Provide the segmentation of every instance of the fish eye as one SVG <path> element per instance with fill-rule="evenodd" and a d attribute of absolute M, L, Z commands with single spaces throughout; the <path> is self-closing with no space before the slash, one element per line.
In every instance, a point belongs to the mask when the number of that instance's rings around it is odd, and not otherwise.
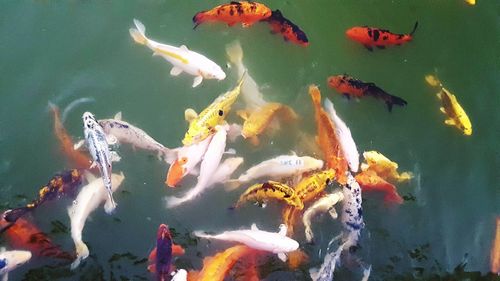
<path fill-rule="evenodd" d="M 326 180 L 326 185 L 329 185 L 331 181 L 330 177 L 329 179 L 328 177 Z"/>
<path fill-rule="evenodd" d="M 182 157 L 179 162 L 182 164 L 188 163 L 186 162 L 188 161 L 187 157 Z"/>
<path fill-rule="evenodd" d="M 219 116 L 223 116 L 224 112 L 223 110 L 219 110 L 218 113 Z"/>

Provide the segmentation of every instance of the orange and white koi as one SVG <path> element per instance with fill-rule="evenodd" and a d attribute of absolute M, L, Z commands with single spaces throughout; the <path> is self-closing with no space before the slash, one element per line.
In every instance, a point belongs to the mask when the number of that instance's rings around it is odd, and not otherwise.
<path fill-rule="evenodd" d="M 373 46 L 383 50 L 386 46 L 395 45 L 400 45 L 410 41 L 413 39 L 413 35 L 418 27 L 418 22 L 416 22 L 414 26 L 412 31 L 408 34 L 397 34 L 393 33 L 388 30 L 378 28 L 374 27 L 362 26 L 356 26 L 351 28 L 346 31 L 346 35 L 347 37 L 364 45 L 368 50 L 373 51 Z"/>
<path fill-rule="evenodd" d="M 207 11 L 203 11 L 196 13 L 194 17 L 193 16 L 194 29 L 199 25 L 205 22 L 225 22 L 228 26 L 232 26 L 237 23 L 241 23 L 243 27 L 248 27 L 254 24 L 271 16 L 271 10 L 265 5 L 261 3 L 250 1 L 231 1 L 230 3 L 217 6 Z"/>

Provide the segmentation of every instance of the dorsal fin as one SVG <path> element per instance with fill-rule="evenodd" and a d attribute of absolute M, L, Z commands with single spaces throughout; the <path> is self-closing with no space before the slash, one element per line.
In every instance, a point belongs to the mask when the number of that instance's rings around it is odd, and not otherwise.
<path fill-rule="evenodd" d="M 181 44 L 180 49 L 185 51 L 189 51 L 189 50 L 186 45 L 182 45 Z"/>
<path fill-rule="evenodd" d="M 190 108 L 189 108 L 185 110 L 185 120 L 189 122 L 190 123 L 195 119 L 199 116 L 198 115 L 194 109 Z"/>
<path fill-rule="evenodd" d="M 251 230 L 256 230 L 254 231 L 259 230 L 255 223 L 254 222 L 251 226 Z"/>
<path fill-rule="evenodd" d="M 117 112 L 114 117 L 115 120 L 122 120 L 122 112 L 120 111 L 121 112 Z"/>

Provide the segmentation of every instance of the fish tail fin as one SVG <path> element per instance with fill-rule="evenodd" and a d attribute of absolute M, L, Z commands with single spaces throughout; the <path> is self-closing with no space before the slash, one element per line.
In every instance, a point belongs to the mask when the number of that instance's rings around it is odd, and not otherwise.
<path fill-rule="evenodd" d="M 76 249 L 76 258 L 71 265 L 71 269 L 73 270 L 77 268 L 82 260 L 86 259 L 89 255 L 89 250 L 87 246 L 83 241 L 80 241 L 75 244 Z"/>
<path fill-rule="evenodd" d="M 402 204 L 404 201 L 402 197 L 394 190 L 394 191 L 389 193 L 384 196 L 384 201 L 389 203 Z"/>
<path fill-rule="evenodd" d="M 30 211 L 30 208 L 24 207 L 14 209 L 4 212 L 3 216 L 6 221 L 11 223 L 15 223 L 19 218 L 23 216 Z"/>
<path fill-rule="evenodd" d="M 239 186 L 240 188 L 241 182 L 237 179 L 230 179 L 224 183 L 225 190 L 227 191 L 231 191 L 237 189 Z"/>
<path fill-rule="evenodd" d="M 237 39 L 235 41 L 227 45 L 226 46 L 226 53 L 230 62 L 233 64 L 241 64 L 243 57 L 243 51 L 240 43 Z"/>
<path fill-rule="evenodd" d="M 137 28 L 133 28 L 129 29 L 129 33 L 136 43 L 143 45 L 147 44 L 148 39 L 147 38 L 145 35 L 145 27 L 139 20 L 135 19 L 134 18 L 134 23 L 136 27 Z"/>
<path fill-rule="evenodd" d="M 60 113 L 59 107 L 55 104 L 50 101 L 49 100 L 48 105 L 49 109 L 53 112 L 54 115 L 59 115 Z"/>
<path fill-rule="evenodd" d="M 410 36 L 414 36 L 413 35 L 417 29 L 418 25 L 418 21 L 416 21 L 412 30 L 409 34 Z"/>
<path fill-rule="evenodd" d="M 319 89 L 317 85 L 310 85 L 309 88 L 309 93 L 312 99 L 314 105 L 317 106 L 321 106 L 321 94 Z"/>
<path fill-rule="evenodd" d="M 169 208 L 173 208 L 178 206 L 185 202 L 184 198 L 180 198 L 172 196 L 173 197 L 165 197 L 166 207 Z"/>
<path fill-rule="evenodd" d="M 193 235 L 197 237 L 202 238 L 208 239 L 212 238 L 212 236 L 203 232 L 204 231 L 193 231 Z"/>
<path fill-rule="evenodd" d="M 408 181 L 414 177 L 413 173 L 409 172 L 404 172 L 400 174 L 398 178 L 397 177 L 398 182 L 401 182 Z"/>

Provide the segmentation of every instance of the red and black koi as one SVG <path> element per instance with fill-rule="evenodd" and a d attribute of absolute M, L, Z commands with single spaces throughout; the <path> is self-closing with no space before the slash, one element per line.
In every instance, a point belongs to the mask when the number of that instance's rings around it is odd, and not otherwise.
<path fill-rule="evenodd" d="M 358 26 L 350 28 L 346 32 L 346 36 L 353 40 L 358 42 L 364 45 L 368 50 L 373 51 L 374 46 L 380 49 L 384 49 L 386 46 L 395 45 L 400 45 L 407 42 L 411 41 L 416 30 L 418 26 L 418 20 L 414 26 L 413 30 L 408 34 L 397 34 L 393 33 L 388 30 L 381 29 L 373 27 L 363 26 L 362 27 Z"/>
<path fill-rule="evenodd" d="M 375 98 L 383 100 L 386 104 L 390 113 L 393 105 L 406 106 L 407 102 L 403 99 L 389 94 L 377 86 L 373 83 L 369 82 L 363 82 L 345 74 L 343 75 L 330 76 L 328 79 L 328 85 L 332 88 L 338 91 L 339 93 L 344 95 L 348 98 L 352 96 L 356 97 L 371 96 Z"/>
<path fill-rule="evenodd" d="M 264 20 L 270 24 L 272 34 L 273 33 L 278 33 L 282 34 L 285 41 L 289 41 L 298 44 L 302 46 L 308 46 L 309 42 L 306 35 L 299 27 L 283 16 L 280 10 L 273 11 L 271 16 Z"/>
<path fill-rule="evenodd" d="M 35 209 L 39 206 L 48 201 L 50 201 L 63 196 L 70 195 L 74 196 L 76 193 L 76 189 L 82 184 L 82 174 L 80 170 L 76 169 L 72 169 L 57 174 L 44 186 L 39 191 L 39 197 L 26 205 L 26 206 L 10 210 L 4 212 L 3 216 L 7 222 L 14 223 L 21 217 L 27 213 Z"/>
<path fill-rule="evenodd" d="M 260 3 L 249 1 L 231 1 L 230 3 L 217 6 L 211 10 L 199 12 L 193 17 L 194 29 L 201 24 L 209 21 L 214 22 L 218 21 L 227 23 L 229 27 L 237 23 L 241 22 L 243 27 L 248 27 L 257 22 L 265 19 L 271 16 L 272 10 L 265 5 Z"/>
<path fill-rule="evenodd" d="M 157 279 L 161 281 L 169 279 L 173 270 L 172 259 L 173 255 L 184 255 L 184 250 L 181 246 L 173 244 L 173 240 L 171 234 L 167 225 L 161 224 L 158 229 L 157 234 L 157 241 L 156 246 L 151 252 L 149 256 L 149 260 L 152 264 L 148 266 L 148 270 L 156 273 Z"/>

